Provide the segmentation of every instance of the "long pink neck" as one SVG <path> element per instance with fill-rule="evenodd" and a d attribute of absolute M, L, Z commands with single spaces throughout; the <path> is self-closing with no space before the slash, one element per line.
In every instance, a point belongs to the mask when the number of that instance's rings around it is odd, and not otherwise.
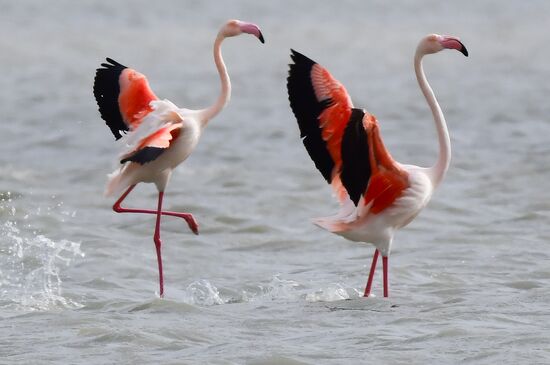
<path fill-rule="evenodd" d="M 221 54 L 221 44 L 226 37 L 219 33 L 215 40 L 213 49 L 214 59 L 221 81 L 221 92 L 216 102 L 211 106 L 201 111 L 201 123 L 202 127 L 206 126 L 209 120 L 216 116 L 227 104 L 229 102 L 231 94 L 231 85 L 229 76 Z"/>
<path fill-rule="evenodd" d="M 415 72 L 420 89 L 421 89 L 432 112 L 437 132 L 439 144 L 439 155 L 437 161 L 433 166 L 429 168 L 429 174 L 433 184 L 436 186 L 442 181 L 449 167 L 451 158 L 451 147 L 449 135 L 445 119 L 441 109 L 431 88 L 426 79 L 422 65 L 422 58 L 426 54 L 419 49 L 417 49 L 414 61 Z"/>

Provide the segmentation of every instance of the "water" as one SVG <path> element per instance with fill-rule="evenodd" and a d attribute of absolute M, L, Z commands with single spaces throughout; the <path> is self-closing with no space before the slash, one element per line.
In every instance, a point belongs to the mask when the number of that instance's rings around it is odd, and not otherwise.
<path fill-rule="evenodd" d="M 431 1 L 339 1 L 337 10 L 332 2 L 267 3 L 247 1 L 212 2 L 80 1 L 0 1 L 0 108 L 2 116 L 0 166 L 0 364 L 56 363 L 279 364 L 411 363 L 540 364 L 550 363 L 549 331 L 550 221 L 550 143 L 550 70 L 547 27 L 549 2 L 478 1 L 469 3 Z M 431 118 L 413 77 L 412 54 L 419 39 L 430 31 L 460 36 L 470 51 L 469 59 L 454 51 L 427 58 L 425 69 L 447 117 L 453 145 L 453 160 L 448 176 L 425 211 L 396 237 L 390 264 L 390 299 L 381 298 L 381 278 L 378 272 L 373 290 L 377 297 L 361 299 L 373 249 L 329 234 L 311 225 L 308 218 L 333 213 L 338 206 L 302 147 L 286 97 L 285 82 L 290 46 L 319 61 L 346 85 L 356 105 L 366 107 L 379 118 L 386 143 L 398 161 L 429 166 L 435 159 L 437 147 Z M 194 212 L 202 233 L 194 237 L 179 219 L 163 219 L 166 299 L 158 300 L 157 270 L 152 239 L 154 217 L 118 215 L 109 210 L 113 200 L 101 198 L 106 176 L 114 167 L 119 148 L 99 117 L 91 92 L 94 70 L 106 55 L 146 73 L 156 93 L 184 107 L 199 108 L 214 102 L 220 87 L 211 58 L 211 43 L 220 24 L 230 17 L 259 23 L 267 41 L 264 46 L 250 36 L 231 39 L 224 44 L 224 54 L 233 82 L 233 99 L 225 111 L 211 122 L 193 156 L 175 172 L 166 194 L 166 208 Z M 142 185 L 128 200 L 129 206 L 154 208 L 157 194 L 151 185 Z"/>

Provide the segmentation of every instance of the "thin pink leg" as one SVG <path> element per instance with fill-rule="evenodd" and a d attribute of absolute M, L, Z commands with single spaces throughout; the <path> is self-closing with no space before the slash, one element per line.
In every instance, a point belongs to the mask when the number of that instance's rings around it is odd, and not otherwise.
<path fill-rule="evenodd" d="M 161 246 L 162 242 L 160 236 L 160 224 L 162 213 L 162 204 L 164 192 L 159 192 L 158 201 L 158 206 L 156 222 L 155 228 L 154 239 L 156 250 L 158 265 L 159 275 L 160 293 L 160 297 L 163 298 L 164 291 L 163 284 L 163 271 L 162 267 Z"/>
<path fill-rule="evenodd" d="M 131 185 L 121 197 L 117 200 L 113 206 L 113 210 L 118 213 L 136 213 L 155 214 L 159 213 L 155 210 L 137 209 L 122 208 L 121 204 L 124 200 L 135 187 L 137 185 Z M 173 216 L 176 217 L 183 218 L 187 223 L 192 232 L 198 235 L 198 225 L 195 219 L 192 214 L 188 213 L 184 213 L 168 211 L 161 211 L 161 215 Z"/>
<path fill-rule="evenodd" d="M 388 297 L 389 296 L 388 279 L 388 258 L 387 256 L 383 256 L 382 258 L 383 262 L 383 277 L 384 293 L 384 297 Z"/>
<path fill-rule="evenodd" d="M 376 248 L 373 258 L 367 283 L 364 294 L 364 297 L 368 297 L 370 294 L 374 275 L 376 267 L 379 252 Z"/>

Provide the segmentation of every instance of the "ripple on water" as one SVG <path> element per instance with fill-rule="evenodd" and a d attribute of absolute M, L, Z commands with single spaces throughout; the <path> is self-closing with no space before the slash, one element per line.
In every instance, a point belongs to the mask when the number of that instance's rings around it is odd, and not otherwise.
<path fill-rule="evenodd" d="M 523 280 L 519 281 L 516 281 L 504 283 L 505 286 L 516 289 L 525 290 L 533 289 L 541 287 L 541 283 L 540 285 L 537 281 L 527 280 Z"/>
<path fill-rule="evenodd" d="M 198 311 L 197 310 L 196 306 L 184 302 L 157 298 L 155 299 L 138 305 L 134 305 L 129 308 L 129 312 L 140 312 L 163 313 L 186 313 Z"/>
<path fill-rule="evenodd" d="M 267 357 L 265 358 L 252 360 L 246 363 L 249 365 L 307 365 L 312 363 L 308 363 L 300 361 L 295 360 L 287 357 L 274 355 L 274 356 Z"/>

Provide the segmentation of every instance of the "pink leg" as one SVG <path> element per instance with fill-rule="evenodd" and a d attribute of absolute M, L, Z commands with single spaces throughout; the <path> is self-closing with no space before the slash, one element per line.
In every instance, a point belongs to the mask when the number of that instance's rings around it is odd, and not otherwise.
<path fill-rule="evenodd" d="M 387 256 L 383 256 L 382 258 L 383 262 L 383 277 L 384 293 L 384 297 L 388 297 L 389 296 L 388 283 L 388 258 Z"/>
<path fill-rule="evenodd" d="M 374 275 L 376 267 L 379 252 L 376 248 L 373 258 L 367 283 L 364 294 L 364 297 L 368 297 L 370 294 Z"/>
<path fill-rule="evenodd" d="M 158 214 L 157 210 L 135 209 L 130 209 L 121 207 L 121 204 L 123 201 L 135 187 L 137 185 L 131 185 L 126 191 L 115 203 L 113 206 L 113 210 L 118 213 L 137 213 L 154 214 Z M 192 214 L 188 213 L 184 213 L 167 211 L 161 211 L 160 214 L 163 215 L 172 216 L 182 218 L 186 221 L 189 227 L 194 233 L 198 235 L 198 225 L 195 219 Z"/>
<path fill-rule="evenodd" d="M 162 214 L 162 210 L 163 192 L 159 192 L 158 201 L 158 206 L 156 222 L 155 229 L 154 237 L 154 241 L 156 249 L 158 265 L 159 275 L 160 293 L 160 297 L 163 298 L 164 291 L 163 286 L 163 272 L 162 268 L 161 245 L 162 243 L 160 237 L 160 222 Z"/>

